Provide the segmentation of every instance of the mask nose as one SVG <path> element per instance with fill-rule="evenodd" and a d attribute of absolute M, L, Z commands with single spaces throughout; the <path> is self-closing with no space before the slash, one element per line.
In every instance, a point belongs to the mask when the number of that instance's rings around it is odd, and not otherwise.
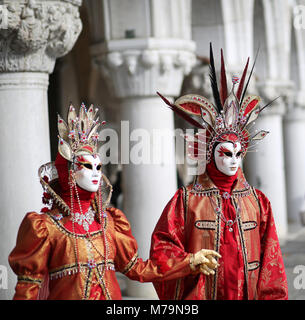
<path fill-rule="evenodd" d="M 99 177 L 99 175 L 97 171 L 95 171 L 97 170 L 93 171 L 93 175 L 91 176 L 95 177 Z"/>
<path fill-rule="evenodd" d="M 94 166 L 92 176 L 94 177 L 98 177 L 99 176 L 99 172 Z"/>
<path fill-rule="evenodd" d="M 236 165 L 238 163 L 236 155 L 234 155 L 233 154 L 231 164 L 234 165 L 232 164 Z"/>

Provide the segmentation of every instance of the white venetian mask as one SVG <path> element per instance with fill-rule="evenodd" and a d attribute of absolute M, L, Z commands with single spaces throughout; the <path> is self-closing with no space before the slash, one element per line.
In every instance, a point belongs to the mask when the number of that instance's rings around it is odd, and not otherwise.
<path fill-rule="evenodd" d="M 95 192 L 98 190 L 100 183 L 102 174 L 101 167 L 101 161 L 99 155 L 85 155 L 77 157 L 75 165 L 75 179 L 78 186 L 87 191 L 91 192 Z"/>
<path fill-rule="evenodd" d="M 240 142 L 222 142 L 216 146 L 214 153 L 214 157 L 217 169 L 221 172 L 228 176 L 234 176 L 237 171 L 241 163 L 242 157 L 241 145 Z"/>

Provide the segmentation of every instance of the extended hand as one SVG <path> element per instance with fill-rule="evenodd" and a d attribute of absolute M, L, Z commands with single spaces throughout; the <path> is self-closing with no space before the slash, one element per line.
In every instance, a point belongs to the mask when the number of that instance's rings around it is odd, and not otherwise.
<path fill-rule="evenodd" d="M 220 258 L 221 258 L 221 255 L 217 252 L 213 250 L 205 249 L 201 249 L 201 250 L 194 254 L 191 263 L 191 267 L 193 271 L 194 271 L 198 270 L 198 266 L 199 266 L 199 271 L 205 274 L 206 275 L 215 274 L 214 268 L 215 270 L 219 265 L 214 257 L 214 256 Z"/>

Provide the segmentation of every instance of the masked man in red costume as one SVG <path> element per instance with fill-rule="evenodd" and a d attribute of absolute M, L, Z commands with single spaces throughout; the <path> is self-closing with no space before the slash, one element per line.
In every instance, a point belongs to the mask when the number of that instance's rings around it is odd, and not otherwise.
<path fill-rule="evenodd" d="M 188 95 L 181 97 L 173 104 L 160 95 L 172 110 L 197 127 L 206 130 L 206 169 L 204 173 L 197 176 L 193 184 L 179 189 L 164 210 L 152 234 L 151 257 L 156 263 L 166 265 L 166 261 L 189 252 L 196 252 L 202 248 L 214 250 L 222 256 L 216 258 L 219 265 L 215 272 L 192 274 L 181 278 L 154 284 L 160 299 L 247 300 L 273 300 L 288 299 L 287 281 L 270 202 L 262 192 L 250 186 L 244 176 L 240 165 L 251 141 L 261 140 L 268 132 L 263 130 L 251 136 L 247 129 L 249 124 L 253 122 L 264 108 L 259 106 L 260 98 L 256 96 L 244 97 L 248 82 L 243 90 L 248 61 L 236 93 L 233 88 L 240 80 L 236 77 L 232 78 L 233 85 L 230 94 L 228 94 L 225 68 L 222 55 L 220 90 L 218 91 L 212 48 L 210 47 L 210 74 L 215 104 L 198 95 Z M 195 149 L 199 152 L 200 141 L 195 139 Z M 200 122 L 189 116 L 199 116 Z"/>
<path fill-rule="evenodd" d="M 103 175 L 101 161 L 97 151 L 99 121 L 95 119 L 98 111 L 91 106 L 88 110 L 82 104 L 78 117 L 72 105 L 69 110 L 67 124 L 60 116 L 58 120 L 59 141 L 57 157 L 55 163 L 47 163 L 39 169 L 40 181 L 44 189 L 43 201 L 46 205 L 41 214 L 31 212 L 26 215 L 19 229 L 16 246 L 9 256 L 9 262 L 18 279 L 14 299 L 92 299 L 96 300 L 113 299 L 121 299 L 121 292 L 114 271 L 121 272 L 131 279 L 145 282 L 186 276 L 197 268 L 205 272 L 216 268 L 217 264 L 213 256 L 219 255 L 211 250 L 201 250 L 195 254 L 185 253 L 176 259 L 168 259 L 168 269 L 164 270 L 150 261 L 138 258 L 136 241 L 132 235 L 130 226 L 124 214 L 119 210 L 108 206 L 111 198 L 112 188 L 107 178 Z"/>

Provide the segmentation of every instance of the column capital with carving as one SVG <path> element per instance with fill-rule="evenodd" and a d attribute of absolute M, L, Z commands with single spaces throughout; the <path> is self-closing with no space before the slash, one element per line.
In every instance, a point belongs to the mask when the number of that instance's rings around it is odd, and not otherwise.
<path fill-rule="evenodd" d="M 273 79 L 267 79 L 263 81 L 257 81 L 256 85 L 258 90 L 258 93 L 262 99 L 265 104 L 271 101 L 276 98 L 278 98 L 271 104 L 272 105 L 262 112 L 262 116 L 275 114 L 283 116 L 289 107 L 293 102 L 293 88 L 294 86 L 292 81 L 281 81 L 283 80 L 278 81 Z"/>
<path fill-rule="evenodd" d="M 2 0 L 0 3 L 0 72 L 39 72 L 52 73 L 54 68 L 56 58 L 66 55 L 73 47 L 81 31 L 82 27 L 78 9 L 82 2 L 81 0 L 57 0 L 53 1 L 43 0 L 30 0 L 24 1 L 8 0 Z"/>
<path fill-rule="evenodd" d="M 193 41 L 180 39 L 165 39 L 147 38 L 145 39 L 127 39 L 111 41 L 92 46 L 91 51 L 93 61 L 100 69 L 115 95 L 120 98 L 139 96 L 151 96 L 156 95 L 156 91 L 160 91 L 163 95 L 175 96 L 179 95 L 183 79 L 191 70 L 196 61 L 195 54 L 195 44 Z"/>

